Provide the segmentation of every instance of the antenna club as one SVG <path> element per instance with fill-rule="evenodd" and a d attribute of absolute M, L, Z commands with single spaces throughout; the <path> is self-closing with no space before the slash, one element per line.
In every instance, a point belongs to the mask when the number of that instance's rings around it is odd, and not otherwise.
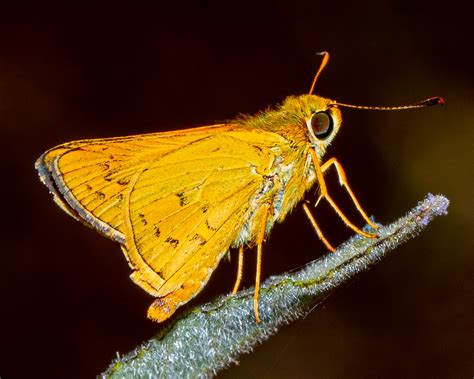
<path fill-rule="evenodd" d="M 434 97 L 425 100 L 419 103 L 419 105 L 426 106 L 444 105 L 445 101 L 442 97 Z"/>

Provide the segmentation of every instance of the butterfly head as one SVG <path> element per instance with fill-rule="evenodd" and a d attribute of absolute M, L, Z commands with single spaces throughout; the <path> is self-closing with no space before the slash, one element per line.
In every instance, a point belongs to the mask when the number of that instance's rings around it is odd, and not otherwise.
<path fill-rule="evenodd" d="M 319 53 L 323 58 L 321 63 L 315 75 L 309 91 L 308 95 L 302 95 L 297 98 L 300 103 L 301 108 L 305 116 L 306 123 L 311 143 L 316 147 L 325 147 L 330 144 L 341 124 L 341 116 L 340 107 L 357 109 L 374 110 L 403 110 L 444 104 L 443 98 L 437 97 L 429 98 L 412 104 L 397 106 L 373 106 L 357 105 L 342 103 L 320 97 L 313 94 L 317 80 L 329 60 L 329 53 L 324 51 Z"/>
<path fill-rule="evenodd" d="M 335 105 L 335 101 L 314 95 L 303 95 L 299 96 L 293 96 L 287 97 L 281 107 L 282 113 L 286 115 L 292 115 L 293 119 L 287 122 L 288 125 L 298 126 L 297 128 L 301 134 L 299 134 L 304 141 L 314 146 L 318 152 L 324 152 L 326 148 L 334 138 L 340 128 L 342 120 L 339 108 Z"/>
<path fill-rule="evenodd" d="M 337 106 L 334 106 L 334 101 L 314 95 L 304 95 L 299 97 L 301 104 L 301 110 L 303 114 L 304 122 L 307 129 L 307 135 L 309 140 L 314 146 L 325 147 L 329 145 L 339 130 L 342 120 L 340 111 Z"/>

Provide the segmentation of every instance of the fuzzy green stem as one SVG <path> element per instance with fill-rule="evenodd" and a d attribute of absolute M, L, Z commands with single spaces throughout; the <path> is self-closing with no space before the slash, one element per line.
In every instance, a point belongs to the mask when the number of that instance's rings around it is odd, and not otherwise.
<path fill-rule="evenodd" d="M 167 378 L 181 378 L 212 377 L 220 370 L 237 361 L 240 354 L 250 352 L 253 348 L 277 332 L 279 327 L 301 317 L 320 303 L 337 287 L 374 264 L 400 244 L 413 237 L 426 227 L 433 218 L 447 213 L 449 202 L 444 196 L 428 194 L 425 199 L 421 202 L 405 216 L 389 225 L 380 227 L 377 231 L 379 238 L 369 239 L 355 235 L 339 247 L 335 254 L 331 253 L 307 265 L 299 271 L 271 277 L 262 284 L 259 304 L 261 323 L 256 323 L 253 308 L 253 289 L 244 290 L 234 295 L 223 296 L 207 304 L 197 307 L 178 318 L 166 329 L 125 356 L 119 358 L 103 373 L 101 377 L 122 378 L 148 378 L 152 377 Z"/>

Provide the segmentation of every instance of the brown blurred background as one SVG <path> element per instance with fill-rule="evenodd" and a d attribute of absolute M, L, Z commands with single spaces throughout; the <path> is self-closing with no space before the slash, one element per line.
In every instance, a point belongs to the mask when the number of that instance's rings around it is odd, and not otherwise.
<path fill-rule="evenodd" d="M 221 375 L 226 378 L 251 377 L 337 378 L 422 377 L 462 378 L 473 376 L 472 340 L 473 208 L 473 148 L 474 92 L 471 11 L 454 0 L 440 7 L 431 2 L 374 2 L 370 4 L 287 0 L 265 4 L 233 5 L 218 0 L 175 5 L 134 6 L 103 2 L 94 5 L 30 6 L 0 6 L 0 105 L 2 194 L 1 335 L 0 376 L 6 378 L 44 377 L 53 378 L 91 377 L 103 371 L 118 352 L 126 353 L 162 328 L 146 319 L 146 310 L 152 299 L 128 278 L 130 272 L 118 245 L 69 218 L 55 205 L 34 171 L 34 160 L 50 146 L 76 139 L 118 136 L 203 125 L 232 118 L 238 113 L 252 113 L 283 100 L 287 95 L 306 93 L 320 60 L 314 52 L 328 49 L 332 60 L 318 83 L 316 93 L 347 103 L 381 105 L 404 104 L 432 96 L 445 96 L 446 106 L 419 110 L 388 112 L 345 110 L 343 127 L 328 154 L 340 159 L 363 206 L 384 224 L 402 215 L 428 192 L 447 194 L 451 201 L 449 216 L 437 220 L 420 236 L 337 293 L 302 321 L 295 322 Z M 290 270 L 325 253 L 300 209 L 295 211 L 282 225 L 276 227 L 265 249 L 264 276 Z M 231 290 L 236 260 L 223 263 L 194 305 Z M 332 242 L 339 243 L 352 235 L 324 205 L 316 216 Z M 331 173 L 328 177 L 330 189 L 352 218 L 362 224 Z M 254 272 L 254 253 L 248 252 L 246 286 L 251 285 Z"/>

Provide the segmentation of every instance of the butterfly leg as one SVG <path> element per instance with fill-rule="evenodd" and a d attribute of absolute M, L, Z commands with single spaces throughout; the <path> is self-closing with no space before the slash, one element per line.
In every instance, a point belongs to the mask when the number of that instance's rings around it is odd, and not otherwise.
<path fill-rule="evenodd" d="M 264 207 L 264 212 L 257 239 L 257 252 L 256 275 L 255 281 L 254 300 L 254 311 L 255 317 L 257 322 L 260 322 L 258 302 L 259 298 L 259 291 L 261 275 L 262 257 L 262 248 L 265 235 L 266 228 L 268 216 L 270 209 L 270 204 L 266 204 Z"/>
<path fill-rule="evenodd" d="M 236 294 L 240 286 L 243 272 L 243 246 L 240 246 L 239 250 L 238 261 L 237 276 L 232 292 L 232 294 Z"/>
<path fill-rule="evenodd" d="M 323 234 L 316 221 L 311 213 L 307 204 L 303 203 L 303 208 L 312 225 L 316 232 L 319 238 L 325 245 L 330 251 L 335 252 L 335 248 L 329 243 Z"/>
<path fill-rule="evenodd" d="M 354 204 L 361 215 L 368 224 L 375 229 L 379 227 L 372 222 L 363 209 L 360 204 L 350 187 L 348 183 L 346 175 L 344 170 L 341 164 L 337 160 L 337 159 L 333 157 L 324 163 L 321 167 L 321 172 L 323 173 L 333 165 L 335 166 L 338 175 L 339 181 L 341 186 L 345 187 L 346 190 L 350 196 Z"/>
<path fill-rule="evenodd" d="M 335 203 L 328 193 L 327 188 L 321 167 L 318 158 L 314 149 L 309 149 L 310 153 L 320 188 L 320 196 L 315 204 L 318 205 L 320 200 L 324 198 L 334 210 L 346 225 L 357 233 L 367 238 L 376 238 L 377 236 L 373 234 L 364 232 L 356 226 L 349 220 Z"/>

